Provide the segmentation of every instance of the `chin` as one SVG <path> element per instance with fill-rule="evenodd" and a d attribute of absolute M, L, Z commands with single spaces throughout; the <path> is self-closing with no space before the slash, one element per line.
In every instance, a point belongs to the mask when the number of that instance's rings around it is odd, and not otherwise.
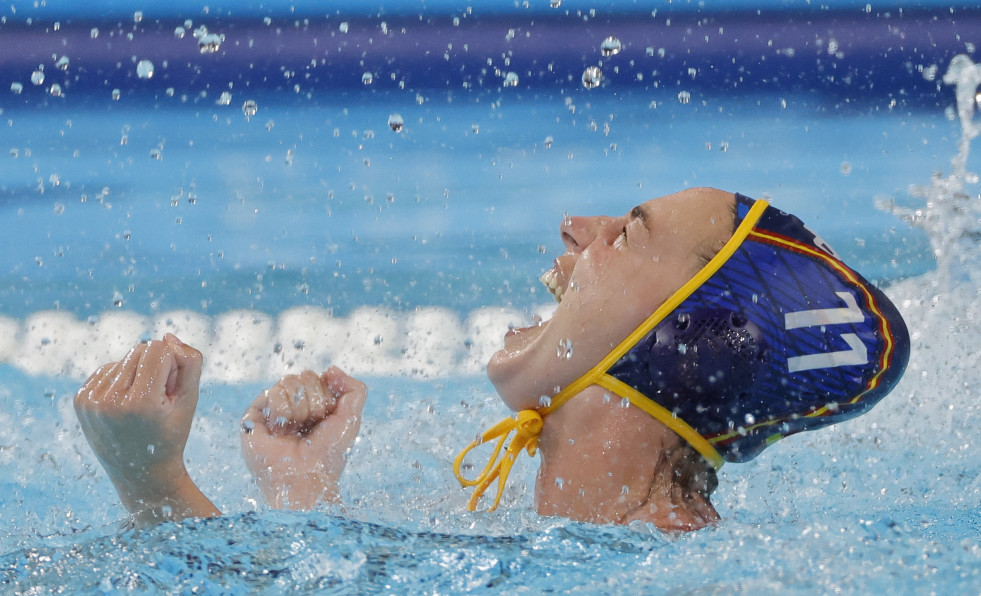
<path fill-rule="evenodd" d="M 495 352 L 488 362 L 486 370 L 488 378 L 495 388 L 503 402 L 510 408 L 516 411 L 530 407 L 528 401 L 527 391 L 521 389 L 527 384 L 522 382 L 523 372 L 527 367 L 523 360 L 521 352 L 506 348 Z"/>

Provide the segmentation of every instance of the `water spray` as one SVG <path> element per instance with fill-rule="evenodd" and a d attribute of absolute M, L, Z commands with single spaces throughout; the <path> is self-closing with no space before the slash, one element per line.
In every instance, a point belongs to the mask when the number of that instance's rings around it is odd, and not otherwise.
<path fill-rule="evenodd" d="M 979 176 L 966 169 L 972 140 L 981 132 L 981 125 L 975 119 L 975 112 L 981 96 L 978 91 L 981 81 L 981 64 L 975 64 L 968 55 L 960 54 L 952 59 L 943 78 L 944 83 L 955 87 L 956 110 L 961 126 L 961 135 L 958 152 L 951 161 L 952 173 L 946 176 L 939 172 L 933 174 L 930 186 L 914 185 L 909 189 L 912 196 L 924 199 L 925 206 L 913 209 L 896 206 L 891 200 L 879 203 L 879 208 L 897 215 L 912 225 L 923 229 L 928 235 L 938 265 L 939 281 L 949 289 L 951 277 L 970 276 L 968 268 L 960 265 L 976 263 L 978 248 L 981 238 L 981 195 L 968 193 L 965 187 L 978 184 Z"/>

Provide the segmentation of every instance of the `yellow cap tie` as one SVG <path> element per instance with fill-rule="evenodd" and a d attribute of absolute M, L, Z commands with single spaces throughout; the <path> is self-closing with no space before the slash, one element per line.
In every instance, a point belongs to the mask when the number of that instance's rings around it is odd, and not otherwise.
<path fill-rule="evenodd" d="M 538 440 L 543 424 L 542 416 L 536 410 L 523 410 L 512 416 L 502 420 L 486 431 L 458 454 L 454 461 L 453 468 L 455 475 L 462 486 L 477 486 L 468 503 L 468 511 L 474 511 L 479 500 L 488 486 L 498 478 L 498 487 L 494 502 L 488 511 L 494 511 L 499 504 L 508 475 L 517 456 L 525 448 L 530 456 L 534 456 L 537 450 Z M 480 474 L 473 480 L 463 477 L 460 471 L 463 460 L 467 453 L 477 446 L 494 438 L 498 439 L 488 463 Z M 504 455 L 498 461 L 498 455 L 505 441 L 512 431 L 516 432 Z"/>

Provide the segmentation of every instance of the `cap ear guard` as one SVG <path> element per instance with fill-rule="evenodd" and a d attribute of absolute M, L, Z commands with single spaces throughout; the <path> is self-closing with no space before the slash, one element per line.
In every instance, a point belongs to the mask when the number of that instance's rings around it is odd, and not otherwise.
<path fill-rule="evenodd" d="M 718 402 L 721 395 L 738 396 L 751 392 L 767 356 L 766 344 L 761 330 L 743 314 L 725 309 L 703 309 L 690 312 L 681 312 L 660 324 L 655 330 L 647 364 L 649 377 L 655 391 L 661 394 L 670 391 L 667 401 L 683 396 L 696 400 L 702 395 L 713 396 L 711 401 Z"/>

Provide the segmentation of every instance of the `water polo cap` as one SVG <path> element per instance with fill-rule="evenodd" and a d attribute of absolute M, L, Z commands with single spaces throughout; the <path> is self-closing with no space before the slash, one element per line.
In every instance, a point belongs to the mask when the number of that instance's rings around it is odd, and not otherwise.
<path fill-rule="evenodd" d="M 909 357 L 908 331 L 896 308 L 883 293 L 845 265 L 825 243 L 794 216 L 769 206 L 767 202 L 736 195 L 735 231 L 721 250 L 691 279 L 662 304 L 643 323 L 588 372 L 557 394 L 546 408 L 522 411 L 487 431 L 457 457 L 453 467 L 462 484 L 477 487 L 470 503 L 471 511 L 485 488 L 497 477 L 499 486 L 495 507 L 514 458 L 524 448 L 533 456 L 544 417 L 587 387 L 596 384 L 629 401 L 672 429 L 717 468 L 726 461 L 747 462 L 779 438 L 840 422 L 866 412 L 892 389 L 903 373 Z M 458 473 L 463 456 L 477 444 L 497 438 L 491 461 L 476 480 L 466 480 Z M 517 432 L 500 463 L 495 460 L 509 432 Z"/>

